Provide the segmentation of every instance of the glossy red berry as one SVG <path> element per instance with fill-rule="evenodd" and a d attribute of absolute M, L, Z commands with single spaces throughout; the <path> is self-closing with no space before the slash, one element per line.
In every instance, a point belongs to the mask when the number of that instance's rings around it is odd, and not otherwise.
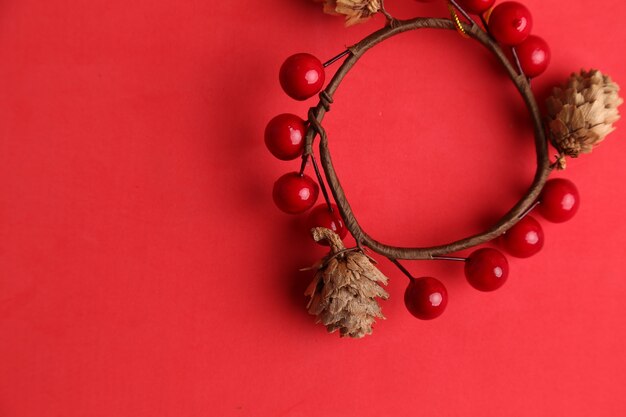
<path fill-rule="evenodd" d="M 506 258 L 500 251 L 490 248 L 482 248 L 471 253 L 465 264 L 465 275 L 469 283 L 476 289 L 482 291 L 492 291 L 497 289 L 503 285 L 506 281 L 508 276 L 508 262 Z"/>
<path fill-rule="evenodd" d="M 275 183 L 273 189 L 273 199 L 278 208 L 282 211 L 291 214 L 296 214 L 304 212 L 313 206 L 317 199 L 319 192 L 319 188 L 316 182 L 308 176 L 303 174 L 302 176 L 297 172 L 291 172 L 280 177 Z"/>
<path fill-rule="evenodd" d="M 482 14 L 494 5 L 495 0 L 458 0 L 458 4 L 466 11 L 474 14 Z"/>
<path fill-rule="evenodd" d="M 300 156 L 303 151 L 306 128 L 303 120 L 296 115 L 285 113 L 277 116 L 270 120 L 265 130 L 265 143 L 269 151 L 277 158 L 281 160 L 291 160 Z"/>
<path fill-rule="evenodd" d="M 285 92 L 294 99 L 299 100 L 306 100 L 319 92 L 324 84 L 325 78 L 325 73 L 323 65 L 319 59 L 307 53 L 298 53 L 287 58 L 280 68 L 279 77 L 280 84 Z"/>
<path fill-rule="evenodd" d="M 520 258 L 530 257 L 540 251 L 544 243 L 544 234 L 541 225 L 531 215 L 527 215 L 504 234 L 502 238 L 505 249 L 513 256 Z"/>
<path fill-rule="evenodd" d="M 552 222 L 560 223 L 569 220 L 575 215 L 579 208 L 580 200 L 578 191 L 574 183 L 566 179 L 558 178 L 547 181 L 539 198 L 540 203 L 537 209 L 544 218 Z"/>
<path fill-rule="evenodd" d="M 308 228 L 310 229 L 316 227 L 324 227 L 329 229 L 336 233 L 342 239 L 346 236 L 347 230 L 342 219 L 338 208 L 335 204 L 331 204 L 332 212 L 329 210 L 328 205 L 324 203 L 313 208 L 310 213 L 308 219 Z M 326 240 L 321 240 L 319 243 L 327 245 Z"/>
<path fill-rule="evenodd" d="M 529 10 L 525 6 L 520 3 L 511 1 L 507 1 L 499 4 L 493 10 L 489 19 L 489 28 L 491 33 L 500 44 L 514 46 L 519 44 L 525 40 L 529 35 L 532 27 L 532 17 Z"/>
<path fill-rule="evenodd" d="M 547 68 L 550 62 L 551 54 L 548 44 L 541 38 L 537 36 L 531 35 L 516 47 L 521 66 L 525 74 L 529 77 L 535 77 L 543 73 Z"/>
<path fill-rule="evenodd" d="M 441 315 L 446 307 L 448 299 L 447 291 L 444 285 L 437 279 L 430 277 L 420 277 L 422 278 L 412 279 L 405 291 L 404 299 L 406 307 L 412 315 L 420 319 L 425 320 L 433 319 Z"/>

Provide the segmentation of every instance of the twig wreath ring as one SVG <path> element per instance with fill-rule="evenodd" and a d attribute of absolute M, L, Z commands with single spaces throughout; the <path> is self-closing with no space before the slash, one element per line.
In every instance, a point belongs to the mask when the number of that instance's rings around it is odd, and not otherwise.
<path fill-rule="evenodd" d="M 379 254 L 396 259 L 430 259 L 434 256 L 456 252 L 491 240 L 503 233 L 515 223 L 516 219 L 530 207 L 537 198 L 551 170 L 546 141 L 540 114 L 528 81 L 525 76 L 517 74 L 499 46 L 483 30 L 463 24 L 464 31 L 487 47 L 500 61 L 524 98 L 533 122 L 537 160 L 537 168 L 533 184 L 525 196 L 495 225 L 484 233 L 444 245 L 426 248 L 401 248 L 385 245 L 370 237 L 359 225 L 349 204 L 333 167 L 327 137 L 321 125 L 321 121 L 329 107 L 333 95 L 343 79 L 362 55 L 375 45 L 393 36 L 403 32 L 425 28 L 455 30 L 456 26 L 451 20 L 430 18 L 417 18 L 404 22 L 399 22 L 392 26 L 388 26 L 376 32 L 349 49 L 350 53 L 324 91 L 318 105 L 309 112 L 309 127 L 305 140 L 304 158 L 311 154 L 311 144 L 316 134 L 320 136 L 319 146 L 321 161 L 330 188 L 346 226 L 357 241 L 374 250 Z"/>
<path fill-rule="evenodd" d="M 307 122 L 293 114 L 281 114 L 270 121 L 265 132 L 265 143 L 272 154 L 283 161 L 303 157 L 299 171 L 283 175 L 274 183 L 273 198 L 280 210 L 292 214 L 300 214 L 312 208 L 321 190 L 325 203 L 312 209 L 308 221 L 314 240 L 330 246 L 330 253 L 314 266 L 315 276 L 305 293 L 310 297 L 307 308 L 331 332 L 339 330 L 341 336 L 360 337 L 371 333 L 375 319 L 384 318 L 376 298 L 387 299 L 389 294 L 380 286 L 388 280 L 374 265 L 375 261 L 364 252 L 365 248 L 389 259 L 410 279 L 404 299 L 408 311 L 419 319 L 432 319 L 443 313 L 448 301 L 447 291 L 440 281 L 431 277 L 415 278 L 399 260 L 440 260 L 463 261 L 466 278 L 471 286 L 481 291 L 492 291 L 503 285 L 508 276 L 508 262 L 504 254 L 494 248 L 479 248 L 466 257 L 453 256 L 457 252 L 483 244 L 502 236 L 503 246 L 510 255 L 520 258 L 531 256 L 543 248 L 544 236 L 540 223 L 528 213 L 536 209 L 547 221 L 560 222 L 568 220 L 576 213 L 581 199 L 573 182 L 560 178 L 547 180 L 553 169 L 565 169 L 565 156 L 576 157 L 582 153 L 588 153 L 614 129 L 613 123 L 619 119 L 618 107 L 622 102 L 617 84 L 597 70 L 585 71 L 572 75 L 564 87 L 556 88 L 547 102 L 547 115 L 542 115 L 535 100 L 529 80 L 547 68 L 550 54 L 548 46 L 541 38 L 530 35 L 532 20 L 529 10 L 519 3 L 506 1 L 493 8 L 494 0 L 449 0 L 450 19 L 420 17 L 402 21 L 393 18 L 385 9 L 382 0 L 326 0 L 325 11 L 346 16 L 347 25 L 363 20 L 380 11 L 386 18 L 387 25 L 323 64 L 312 55 L 300 53 L 289 57 L 281 67 L 279 80 L 286 93 L 296 100 L 305 100 L 319 92 L 319 103 L 309 110 Z M 537 167 L 533 181 L 528 190 L 506 214 L 486 231 L 446 244 L 429 247 L 396 247 L 379 242 L 366 233 L 359 224 L 333 166 L 328 137 L 321 123 L 333 103 L 333 96 L 344 78 L 364 53 L 376 45 L 398 34 L 419 29 L 457 30 L 461 35 L 478 41 L 497 58 L 522 96 L 532 120 Z M 345 58 L 325 88 L 320 92 L 325 80 L 325 67 Z M 353 236 L 357 247 L 347 249 L 341 240 L 348 232 Z M 315 158 L 314 139 L 319 136 L 320 157 L 324 178 Z M 556 161 L 550 162 L 547 135 L 557 151 Z M 318 183 L 303 172 L 311 161 Z M 510 48 L 513 58 L 511 63 L 502 48 Z M 482 28 L 469 14 L 479 15 Z M 330 190 L 335 203 L 331 201 L 325 182 Z"/>

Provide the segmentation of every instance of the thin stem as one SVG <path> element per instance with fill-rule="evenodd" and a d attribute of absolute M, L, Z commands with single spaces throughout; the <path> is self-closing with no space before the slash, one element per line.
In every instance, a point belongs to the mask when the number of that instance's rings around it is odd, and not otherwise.
<path fill-rule="evenodd" d="M 313 154 L 311 154 L 310 157 L 315 173 L 323 195 L 325 201 L 330 212 L 333 212 L 333 208 L 329 196 L 325 183 L 318 166 L 315 158 Z"/>
<path fill-rule="evenodd" d="M 520 220 L 528 215 L 536 206 L 540 204 L 540 200 L 536 200 L 529 208 L 518 216 L 519 221 Z"/>
<path fill-rule="evenodd" d="M 388 258 L 391 262 L 395 264 L 401 271 L 401 272 L 409 278 L 409 280 L 413 281 L 415 279 L 409 271 L 396 259 L 392 258 Z"/>
<path fill-rule="evenodd" d="M 312 135 L 310 140 L 309 147 L 305 142 L 304 150 L 301 159 L 301 165 L 299 170 L 299 174 L 301 177 L 304 173 L 304 171 L 308 162 L 309 157 L 312 153 L 312 147 L 313 141 L 315 137 L 316 136 Z M 307 119 L 307 121 L 305 121 L 305 125 L 309 130 L 310 128 L 310 123 Z M 306 143 L 306 138 L 305 141 Z"/>
<path fill-rule="evenodd" d="M 493 38 L 493 37 L 490 31 L 488 23 L 485 17 L 484 13 L 479 15 L 480 19 L 480 20 L 485 30 L 489 36 Z"/>
<path fill-rule="evenodd" d="M 323 63 L 323 67 L 327 67 L 331 65 L 342 58 L 350 53 L 350 51 L 348 50 L 344 50 L 344 51 L 337 55 L 331 58 L 325 62 Z"/>
<path fill-rule="evenodd" d="M 463 257 L 445 256 L 434 256 L 430 259 L 436 260 L 455 261 L 466 262 L 467 260 L 468 259 Z"/>
<path fill-rule="evenodd" d="M 302 155 L 301 165 L 299 171 L 299 175 L 302 176 L 306 167 L 308 161 L 309 155 L 305 153 L 305 154 Z"/>
<path fill-rule="evenodd" d="M 513 47 L 511 47 L 511 51 L 514 58 L 515 63 L 520 75 L 524 77 L 530 82 L 530 80 L 525 74 L 522 68 L 520 60 L 516 49 L 513 45 Z"/>
<path fill-rule="evenodd" d="M 380 0 L 380 11 L 385 17 L 389 23 L 390 25 L 393 21 L 397 20 L 386 10 L 384 3 L 384 0 Z"/>

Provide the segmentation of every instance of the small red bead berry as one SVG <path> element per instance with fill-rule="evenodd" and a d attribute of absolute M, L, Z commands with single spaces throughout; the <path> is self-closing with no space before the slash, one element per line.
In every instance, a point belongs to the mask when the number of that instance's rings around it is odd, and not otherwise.
<path fill-rule="evenodd" d="M 501 287 L 507 281 L 509 267 L 507 259 L 500 251 L 490 248 L 482 248 L 471 253 L 465 264 L 464 272 L 469 283 L 476 289 L 482 291 L 492 291 Z"/>
<path fill-rule="evenodd" d="M 527 215 L 520 220 L 504 234 L 502 238 L 505 249 L 513 256 L 520 258 L 530 257 L 540 251 L 544 243 L 544 234 L 541 225 L 531 215 Z"/>
<path fill-rule="evenodd" d="M 489 28 L 491 33 L 500 44 L 514 46 L 519 44 L 525 40 L 529 35 L 532 27 L 532 17 L 530 12 L 525 6 L 520 3 L 511 1 L 506 1 L 496 6 L 493 10 L 489 18 Z"/>
<path fill-rule="evenodd" d="M 315 227 L 324 227 L 329 229 L 336 233 L 342 239 L 346 236 L 347 230 L 342 219 L 338 208 L 335 204 L 331 204 L 332 212 L 330 210 L 327 204 L 323 203 L 313 208 L 310 213 L 308 219 L 308 228 L 311 229 Z M 326 240 L 322 240 L 317 243 L 328 245 Z"/>
<path fill-rule="evenodd" d="M 578 210 L 580 203 L 579 193 L 574 183 L 566 179 L 561 178 L 558 178 L 547 181 L 539 198 L 540 203 L 537 209 L 544 218 L 552 222 L 560 223 L 569 220 L 575 215 Z"/>
<path fill-rule="evenodd" d="M 299 117 L 292 114 L 285 113 L 277 116 L 270 120 L 265 130 L 265 143 L 269 151 L 277 158 L 281 160 L 291 160 L 296 158 L 302 154 L 304 146 L 304 138 L 306 130 L 304 121 Z"/>
<path fill-rule="evenodd" d="M 516 50 L 520 61 L 521 66 L 527 77 L 535 77 L 543 73 L 547 68 L 550 62 L 551 54 L 548 44 L 541 38 L 534 35 L 530 35 L 523 42 L 516 46 Z"/>
<path fill-rule="evenodd" d="M 292 172 L 282 175 L 275 183 L 273 189 L 273 199 L 278 208 L 285 213 L 294 214 L 299 214 L 311 208 L 316 202 L 319 192 L 319 188 L 317 184 L 313 179 L 306 175 L 301 175 L 297 172 Z"/>
<path fill-rule="evenodd" d="M 298 53 L 287 58 L 280 68 L 279 77 L 280 84 L 287 95 L 296 100 L 305 100 L 317 94 L 321 89 L 325 80 L 325 73 L 323 65 L 319 59 L 314 56 L 307 53 Z"/>
<path fill-rule="evenodd" d="M 412 279 L 405 291 L 404 299 L 406 307 L 412 315 L 420 319 L 425 320 L 433 319 L 441 315 L 446 307 L 448 299 L 447 291 L 444 285 L 437 279 L 430 277 L 420 277 L 422 278 Z"/>
<path fill-rule="evenodd" d="M 466 11 L 474 14 L 481 14 L 488 10 L 488 9 L 492 7 L 496 0 L 458 0 L 458 4 Z"/>

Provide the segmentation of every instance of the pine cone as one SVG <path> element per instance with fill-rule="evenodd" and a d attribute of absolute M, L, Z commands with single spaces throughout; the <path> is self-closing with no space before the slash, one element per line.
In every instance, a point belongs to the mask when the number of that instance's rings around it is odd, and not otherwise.
<path fill-rule="evenodd" d="M 550 136 L 551 141 L 560 154 L 560 160 L 566 155 L 575 158 L 582 153 L 589 153 L 611 132 L 615 129 L 613 125 L 620 117 L 617 107 L 624 102 L 619 95 L 619 86 L 608 77 L 597 70 L 583 71 L 578 74 L 572 74 L 563 88 L 554 88 L 553 93 L 546 102 L 548 112 Z"/>
<path fill-rule="evenodd" d="M 338 235 L 326 228 L 313 228 L 312 233 L 316 242 L 325 239 L 330 243 L 330 252 L 320 263 L 314 278 L 304 294 L 311 297 L 307 306 L 309 313 L 317 316 L 319 322 L 323 323 L 329 332 L 340 331 L 340 337 L 349 336 L 355 338 L 359 338 L 372 333 L 372 326 L 376 318 L 385 319 L 375 298 L 387 299 L 389 295 L 378 283 L 387 284 L 387 278 L 375 267 L 367 256 L 357 249 L 346 249 Z"/>
<path fill-rule="evenodd" d="M 346 15 L 346 27 L 366 20 L 374 14 L 380 11 L 381 7 L 380 0 L 313 0 L 324 4 L 324 12 L 335 15 Z"/>

